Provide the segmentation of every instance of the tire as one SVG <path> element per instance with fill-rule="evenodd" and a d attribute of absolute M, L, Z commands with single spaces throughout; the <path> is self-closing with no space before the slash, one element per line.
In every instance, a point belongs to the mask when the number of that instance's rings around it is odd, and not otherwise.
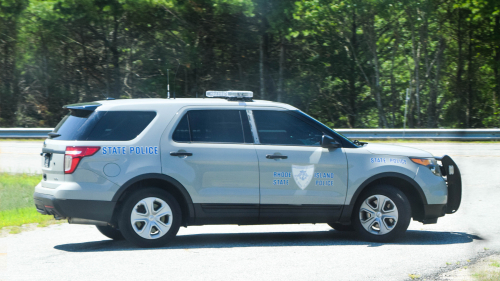
<path fill-rule="evenodd" d="M 345 225 L 338 223 L 328 223 L 328 225 L 334 229 L 334 230 L 344 232 L 351 231 L 355 231 L 355 230 L 351 223 L 351 225 Z"/>
<path fill-rule="evenodd" d="M 390 242 L 397 238 L 402 236 L 407 229 L 411 219 L 411 206 L 409 201 L 403 192 L 393 186 L 382 184 L 369 189 L 361 195 L 355 205 L 353 213 L 353 225 L 358 234 L 362 239 L 373 242 L 382 242 L 380 243 Z"/>
<path fill-rule="evenodd" d="M 121 231 L 126 240 L 139 247 L 148 248 L 165 246 L 175 237 L 181 224 L 182 216 L 180 206 L 171 194 L 161 189 L 155 188 L 145 188 L 132 193 L 124 202 L 123 206 L 120 213 L 118 224 Z"/>
<path fill-rule="evenodd" d="M 111 239 L 116 240 L 123 240 L 124 238 L 122 234 L 119 229 L 114 228 L 108 225 L 109 226 L 96 226 L 99 231 L 105 236 Z"/>

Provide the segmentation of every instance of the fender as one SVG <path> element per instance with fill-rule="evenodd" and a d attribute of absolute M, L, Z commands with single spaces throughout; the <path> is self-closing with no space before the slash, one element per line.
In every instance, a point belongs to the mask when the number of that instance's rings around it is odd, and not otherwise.
<path fill-rule="evenodd" d="M 117 202 L 122 195 L 128 188 L 134 184 L 143 180 L 148 180 L 153 179 L 165 181 L 171 184 L 175 189 L 181 193 L 184 199 L 187 204 L 188 212 L 188 218 L 192 221 L 194 220 L 195 214 L 193 203 L 191 197 L 185 188 L 178 181 L 171 177 L 163 174 L 151 173 L 147 174 L 143 174 L 135 177 L 129 180 L 120 187 L 115 194 L 112 199 L 113 202 Z"/>
<path fill-rule="evenodd" d="M 385 172 L 373 176 L 364 181 L 357 189 L 353 195 L 348 205 L 344 206 L 341 216 L 339 220 L 342 223 L 350 223 L 351 219 L 351 215 L 355 204 L 359 196 L 365 189 L 368 186 L 377 180 L 385 178 L 398 178 L 403 180 L 409 183 L 413 188 L 419 194 L 420 198 L 424 205 L 427 205 L 427 200 L 423 191 L 416 181 L 409 177 L 403 174 L 394 172 Z"/>

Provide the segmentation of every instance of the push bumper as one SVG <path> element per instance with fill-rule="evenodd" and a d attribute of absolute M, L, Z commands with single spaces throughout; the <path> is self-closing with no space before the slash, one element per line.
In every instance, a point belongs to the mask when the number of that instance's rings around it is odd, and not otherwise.
<path fill-rule="evenodd" d="M 51 195 L 38 193 L 34 193 L 34 201 L 38 212 L 44 215 L 53 215 L 60 218 L 79 218 L 106 222 L 111 223 L 113 212 L 116 206 L 116 202 L 109 201 L 87 200 L 58 199 Z"/>
<path fill-rule="evenodd" d="M 446 155 L 442 157 L 436 157 L 437 160 L 441 162 L 442 165 L 440 165 L 441 173 L 446 182 L 447 186 L 448 195 L 447 196 L 447 204 L 434 204 L 424 205 L 424 217 L 422 221 L 425 224 L 431 224 L 437 222 L 438 217 L 442 217 L 446 214 L 452 214 L 456 212 L 459 208 L 461 203 L 462 191 L 461 176 L 460 171 L 456 163 L 452 160 L 450 156 Z"/>
<path fill-rule="evenodd" d="M 456 212 L 459 208 L 461 203 L 462 193 L 462 189 L 461 174 L 459 169 L 455 162 L 451 158 L 450 156 L 446 155 L 442 157 L 436 157 L 437 160 L 441 161 L 442 166 L 440 166 L 441 172 L 446 181 L 448 188 L 448 197 L 446 211 L 447 214 L 452 214 Z"/>

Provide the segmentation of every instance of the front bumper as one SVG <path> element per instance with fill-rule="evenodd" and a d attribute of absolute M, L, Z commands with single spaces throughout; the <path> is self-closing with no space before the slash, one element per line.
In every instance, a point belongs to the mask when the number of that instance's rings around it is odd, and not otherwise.
<path fill-rule="evenodd" d="M 106 222 L 111 223 L 113 212 L 117 202 L 109 201 L 88 200 L 58 199 L 54 197 L 55 196 L 34 192 L 34 201 L 38 212 L 45 215 L 53 215 L 60 218 L 79 218 Z"/>

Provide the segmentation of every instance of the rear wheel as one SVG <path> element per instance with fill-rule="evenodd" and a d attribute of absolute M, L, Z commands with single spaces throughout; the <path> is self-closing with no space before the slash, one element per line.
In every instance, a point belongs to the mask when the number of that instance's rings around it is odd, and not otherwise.
<path fill-rule="evenodd" d="M 156 188 L 147 188 L 136 191 L 129 196 L 125 201 L 122 208 L 119 220 L 119 227 L 124 237 L 130 242 L 140 247 L 159 247 L 164 246 L 174 238 L 178 231 L 181 224 L 181 209 L 173 196 L 166 191 Z"/>
<path fill-rule="evenodd" d="M 124 238 L 122 234 L 119 229 L 114 228 L 108 225 L 109 226 L 96 226 L 99 231 L 105 236 L 111 239 L 116 240 L 123 240 Z"/>
<path fill-rule="evenodd" d="M 402 191 L 390 185 L 378 185 L 363 193 L 359 198 L 355 206 L 353 216 L 353 226 L 357 232 L 363 239 L 374 242 L 389 242 L 399 237 L 404 234 L 408 227 L 411 219 L 411 209 L 410 202 Z"/>

